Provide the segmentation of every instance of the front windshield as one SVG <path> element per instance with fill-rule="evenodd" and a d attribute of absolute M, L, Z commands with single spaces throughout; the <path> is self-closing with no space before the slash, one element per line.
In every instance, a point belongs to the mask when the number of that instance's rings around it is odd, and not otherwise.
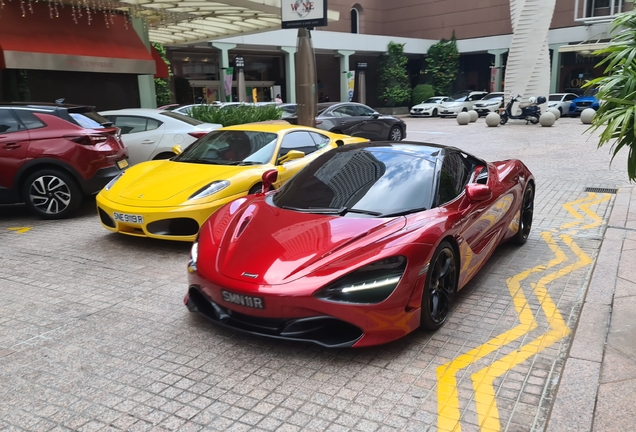
<path fill-rule="evenodd" d="M 584 96 L 593 96 L 597 94 L 598 92 L 598 88 L 589 88 L 585 90 Z"/>
<path fill-rule="evenodd" d="M 483 97 L 482 100 L 486 100 L 502 98 L 503 96 L 502 94 L 498 93 L 492 93 Z"/>
<path fill-rule="evenodd" d="M 241 165 L 264 164 L 271 162 L 278 140 L 278 134 L 254 131 L 228 130 L 218 130 L 210 133 L 194 143 L 173 160 L 181 162 L 201 163 L 223 165 Z"/>
<path fill-rule="evenodd" d="M 361 217 L 355 210 L 377 213 L 383 215 L 401 212 L 406 212 L 410 209 L 431 208 L 435 163 L 414 152 L 398 152 L 384 146 L 362 148 L 343 148 L 339 151 L 329 151 L 312 162 L 283 186 L 273 198 L 273 202 L 277 206 L 310 213 L 314 211 L 323 213 L 328 209 L 339 210 L 346 209 L 354 213 L 341 212 L 350 216 Z"/>
<path fill-rule="evenodd" d="M 465 96 L 452 100 L 454 102 L 462 102 L 466 101 L 467 97 L 468 96 Z"/>
<path fill-rule="evenodd" d="M 561 100 L 563 96 L 561 95 L 550 95 L 548 100 L 551 101 L 561 101 Z"/>
<path fill-rule="evenodd" d="M 438 104 L 440 103 L 442 99 L 440 98 L 430 98 L 423 102 L 424 103 L 429 103 Z"/>

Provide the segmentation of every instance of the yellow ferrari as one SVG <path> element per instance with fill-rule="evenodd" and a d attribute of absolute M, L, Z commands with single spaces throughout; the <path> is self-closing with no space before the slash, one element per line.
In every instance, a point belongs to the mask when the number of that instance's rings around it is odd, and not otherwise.
<path fill-rule="evenodd" d="M 204 221 L 220 207 L 240 197 L 260 191 L 262 174 L 274 168 L 278 171 L 278 178 L 272 187 L 277 189 L 308 163 L 321 154 L 337 146 L 367 141 L 363 139 L 332 133 L 317 129 L 287 124 L 248 124 L 218 129 L 201 138 L 171 160 L 154 160 L 134 165 L 112 180 L 97 196 L 97 210 L 102 225 L 110 231 L 136 236 L 185 241 L 193 241 Z"/>

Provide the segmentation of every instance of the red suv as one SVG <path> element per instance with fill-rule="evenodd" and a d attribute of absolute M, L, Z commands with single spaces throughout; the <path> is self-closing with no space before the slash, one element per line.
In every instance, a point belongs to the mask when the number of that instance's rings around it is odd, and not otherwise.
<path fill-rule="evenodd" d="M 92 107 L 64 105 L 33 104 L 0 104 L 0 204 L 24 203 L 37 215 L 45 219 L 59 219 L 67 217 L 80 205 L 83 196 L 97 193 L 112 179 L 128 166 L 128 153 L 119 136 L 120 132 L 111 122 L 97 114 Z"/>

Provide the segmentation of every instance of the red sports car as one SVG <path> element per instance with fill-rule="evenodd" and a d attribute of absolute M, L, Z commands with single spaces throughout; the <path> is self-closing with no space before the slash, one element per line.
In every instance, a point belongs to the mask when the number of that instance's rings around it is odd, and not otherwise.
<path fill-rule="evenodd" d="M 522 244 L 527 240 L 532 224 L 535 181 L 528 168 L 517 159 L 488 163 L 453 147 L 401 141 L 343 146 L 326 153 L 309 164 L 279 190 L 240 198 L 220 209 L 204 224 L 193 247 L 189 268 L 189 289 L 184 301 L 190 311 L 201 313 L 216 322 L 240 331 L 282 339 L 313 342 L 326 347 L 360 347 L 385 343 L 402 337 L 420 327 L 431 330 L 439 328 L 447 320 L 454 294 L 468 282 L 484 264 L 498 245 L 507 240 Z M 268 190 L 274 172 L 263 175 L 263 190 Z"/>

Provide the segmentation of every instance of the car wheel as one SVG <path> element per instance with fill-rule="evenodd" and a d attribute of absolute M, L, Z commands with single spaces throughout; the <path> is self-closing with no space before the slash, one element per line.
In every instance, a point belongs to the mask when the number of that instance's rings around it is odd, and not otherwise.
<path fill-rule="evenodd" d="M 455 255 L 455 251 L 451 244 L 447 241 L 443 241 L 436 250 L 430 262 L 423 294 L 422 298 L 421 315 L 421 327 L 427 330 L 435 330 L 442 326 L 445 322 L 450 313 L 452 301 L 457 288 L 458 278 L 457 260 Z"/>
<path fill-rule="evenodd" d="M 505 125 L 507 123 L 508 119 L 508 117 L 506 116 L 501 116 L 500 120 L 500 124 L 503 125 Z"/>
<path fill-rule="evenodd" d="M 433 118 L 434 117 L 437 117 L 438 113 L 437 109 L 434 109 L 432 113 Z"/>
<path fill-rule="evenodd" d="M 82 199 L 82 192 L 72 178 L 64 172 L 53 169 L 44 169 L 31 174 L 25 181 L 22 187 L 22 196 L 25 203 L 33 213 L 44 219 L 62 219 L 67 217 L 76 210 L 81 203 Z"/>
<path fill-rule="evenodd" d="M 440 118 L 446 118 L 446 116 L 444 115 L 440 115 Z"/>
<path fill-rule="evenodd" d="M 513 239 L 514 243 L 521 245 L 526 244 L 531 228 L 533 219 L 534 199 L 534 186 L 529 182 L 524 192 L 522 203 L 519 216 L 519 228 Z"/>
<path fill-rule="evenodd" d="M 262 192 L 262 184 L 259 183 L 251 188 L 248 193 L 250 195 L 251 195 Z"/>
<path fill-rule="evenodd" d="M 462 110 L 462 112 L 467 112 L 468 111 L 467 108 L 464 107 Z"/>
<path fill-rule="evenodd" d="M 390 131 L 389 136 L 389 140 L 392 141 L 401 141 L 402 139 L 402 130 L 397 126 L 393 126 Z"/>

